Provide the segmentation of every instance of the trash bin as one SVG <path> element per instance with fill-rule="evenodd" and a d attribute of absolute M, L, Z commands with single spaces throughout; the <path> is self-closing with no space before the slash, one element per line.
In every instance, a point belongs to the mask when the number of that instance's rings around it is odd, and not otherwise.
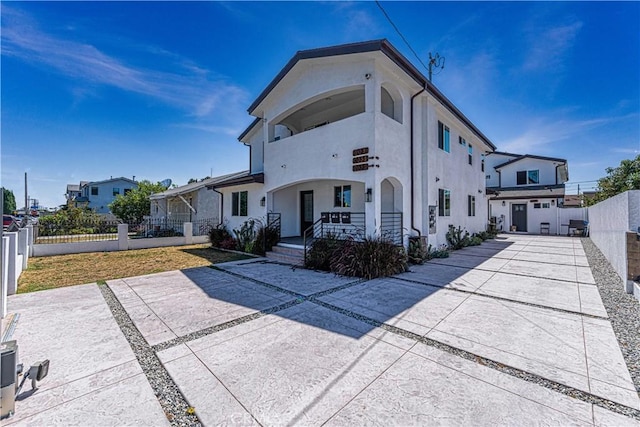
<path fill-rule="evenodd" d="M 15 411 L 15 398 L 17 382 L 18 348 L 16 340 L 8 341 L 1 344 L 0 365 L 0 420 L 12 415 Z"/>

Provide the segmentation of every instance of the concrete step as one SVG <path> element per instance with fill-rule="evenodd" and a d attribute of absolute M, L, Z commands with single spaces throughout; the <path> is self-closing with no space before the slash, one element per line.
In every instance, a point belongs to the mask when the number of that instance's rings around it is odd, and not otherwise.
<path fill-rule="evenodd" d="M 273 247 L 272 247 L 271 251 L 275 253 L 300 257 L 304 257 L 304 248 L 300 247 L 289 245 L 284 246 L 283 244 L 279 244 Z"/>
<path fill-rule="evenodd" d="M 266 258 L 272 261 L 291 265 L 298 266 L 304 266 L 304 260 L 303 256 L 299 256 L 289 255 L 283 253 L 273 252 L 266 252 Z"/>

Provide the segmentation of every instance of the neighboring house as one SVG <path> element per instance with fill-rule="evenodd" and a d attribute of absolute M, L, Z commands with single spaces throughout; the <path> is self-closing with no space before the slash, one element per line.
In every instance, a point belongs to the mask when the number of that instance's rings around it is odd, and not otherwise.
<path fill-rule="evenodd" d="M 210 178 L 195 182 L 186 185 L 168 189 L 160 193 L 155 193 L 150 196 L 151 204 L 150 218 L 155 219 L 163 219 L 174 220 L 180 222 L 192 222 L 205 221 L 217 224 L 220 222 L 220 194 L 209 190 L 208 191 L 207 186 L 213 185 L 219 182 L 231 179 L 235 177 L 245 175 L 247 171 L 231 174 L 218 177 Z"/>
<path fill-rule="evenodd" d="M 120 177 L 101 181 L 91 182 L 83 181 L 77 186 L 68 183 L 66 196 L 68 203 L 72 203 L 75 207 L 85 207 L 93 210 L 94 212 L 102 214 L 109 214 L 110 210 L 108 205 L 114 201 L 117 195 L 123 195 L 138 187 L 137 182 L 128 178 Z"/>
<path fill-rule="evenodd" d="M 568 179 L 568 168 L 567 161 L 563 159 L 526 154 L 524 155 L 502 152 L 495 152 L 485 157 L 486 167 L 486 188 L 489 199 L 489 217 L 495 217 L 498 230 L 524 232 L 534 234 L 539 234 L 547 231 L 546 226 L 541 223 L 548 223 L 549 234 L 558 234 L 562 224 L 558 224 L 559 212 L 565 192 L 565 183 Z"/>
<path fill-rule="evenodd" d="M 569 195 L 565 194 L 563 202 L 562 207 L 567 208 L 582 207 L 582 196 L 580 195 Z"/>
<path fill-rule="evenodd" d="M 390 233 L 406 242 L 407 235 L 426 235 L 432 245 L 446 243 L 445 236 L 449 225 L 465 227 L 470 233 L 485 230 L 488 220 L 484 194 L 485 178 L 483 156 L 495 150 L 493 143 L 401 54 L 386 39 L 297 52 L 247 110 L 255 119 L 239 137 L 240 142 L 250 147 L 250 172 L 208 187 L 223 193 L 223 217 L 232 229 L 251 217 L 265 218 L 268 213 L 281 214 L 282 236 L 299 236 L 312 225 L 321 223 L 333 226 L 339 231 L 359 223 L 368 235 Z"/>

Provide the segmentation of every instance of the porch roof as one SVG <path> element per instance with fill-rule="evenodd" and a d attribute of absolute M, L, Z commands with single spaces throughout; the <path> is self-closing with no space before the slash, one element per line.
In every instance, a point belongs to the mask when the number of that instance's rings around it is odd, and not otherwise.
<path fill-rule="evenodd" d="M 223 181 L 218 182 L 213 184 L 207 185 L 207 189 L 215 189 L 235 186 L 253 183 L 264 183 L 264 173 L 252 174 L 248 171 L 245 172 L 236 176 Z"/>
<path fill-rule="evenodd" d="M 486 191 L 491 201 L 492 200 L 526 199 L 552 199 L 564 197 L 565 189 L 564 184 L 559 184 L 557 185 L 536 186 L 524 187 L 508 187 L 504 188 L 496 187 L 487 187 Z"/>

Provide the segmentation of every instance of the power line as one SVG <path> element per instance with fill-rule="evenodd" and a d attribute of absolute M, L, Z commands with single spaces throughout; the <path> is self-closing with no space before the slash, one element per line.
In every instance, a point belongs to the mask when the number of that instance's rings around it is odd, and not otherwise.
<path fill-rule="evenodd" d="M 400 31 L 398 27 L 396 26 L 378 0 L 375 1 L 375 2 L 386 18 L 407 46 L 417 59 L 427 73 L 429 69 L 420 58 L 416 52 L 411 46 L 410 44 Z"/>

